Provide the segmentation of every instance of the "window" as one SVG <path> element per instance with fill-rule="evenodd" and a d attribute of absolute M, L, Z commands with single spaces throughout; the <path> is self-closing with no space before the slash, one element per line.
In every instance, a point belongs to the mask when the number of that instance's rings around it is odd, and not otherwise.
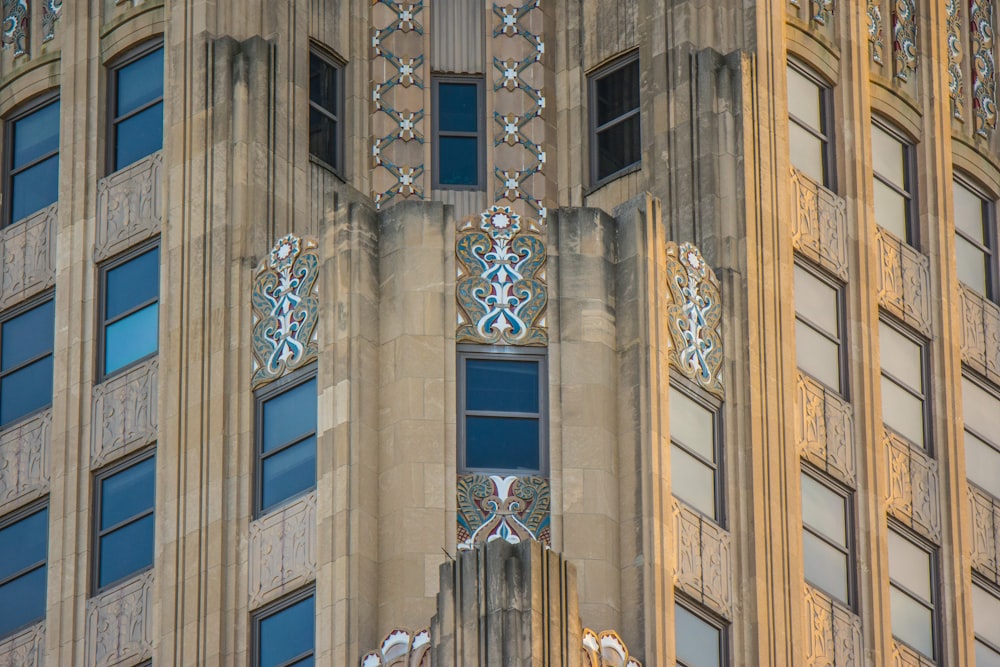
<path fill-rule="evenodd" d="M 1000 667 L 1000 621 L 1000 593 L 979 585 L 974 582 L 972 587 L 973 619 L 975 642 L 975 667 Z"/>
<path fill-rule="evenodd" d="M 315 637 L 315 618 L 314 599 L 310 590 L 307 595 L 300 594 L 265 608 L 254 617 L 253 626 L 255 638 L 255 654 L 252 663 L 254 667 L 304 667 L 313 664 Z"/>
<path fill-rule="evenodd" d="M 52 403 L 54 316 L 54 301 L 50 298 L 39 305 L 34 305 L 27 309 L 22 308 L 0 321 L 0 428 L 46 407 Z"/>
<path fill-rule="evenodd" d="M 110 173 L 119 170 L 161 149 L 163 134 L 163 92 L 164 70 L 163 50 L 158 41 L 152 47 L 148 46 L 130 54 L 111 71 L 110 98 L 112 103 L 109 153 Z"/>
<path fill-rule="evenodd" d="M 798 367 L 839 394 L 846 395 L 846 369 L 843 357 L 841 287 L 797 263 L 794 267 L 794 280 L 796 319 L 796 347 Z"/>
<path fill-rule="evenodd" d="M 669 395 L 671 450 L 671 482 L 673 494 L 707 516 L 721 523 L 721 484 L 717 433 L 719 429 L 717 413 L 671 385 Z"/>
<path fill-rule="evenodd" d="M 639 165 L 641 160 L 639 103 L 639 61 L 637 52 L 619 61 L 601 69 L 589 77 L 589 86 L 591 129 L 591 182 L 598 185 L 619 175 L 630 168 Z"/>
<path fill-rule="evenodd" d="M 113 466 L 96 477 L 95 486 L 96 547 L 94 553 L 94 589 L 99 590 L 152 566 L 154 542 L 155 458 L 151 452 Z"/>
<path fill-rule="evenodd" d="M 9 119 L 6 124 L 6 175 L 4 179 L 4 224 L 13 224 L 57 201 L 58 185 L 60 102 L 49 95 Z"/>
<path fill-rule="evenodd" d="M 790 157 L 793 166 L 803 172 L 817 183 L 832 190 L 832 154 L 828 129 L 828 119 L 832 116 L 828 108 L 830 101 L 829 89 L 819 83 L 816 78 L 789 64 L 787 70 Z"/>
<path fill-rule="evenodd" d="M 995 229 L 992 222 L 994 214 L 992 204 L 957 179 L 953 183 L 956 254 L 958 276 L 960 281 L 977 292 L 988 298 L 996 298 L 996 267 L 993 249 L 995 245 Z"/>
<path fill-rule="evenodd" d="M 805 580 L 850 608 L 853 601 L 852 586 L 853 570 L 851 536 L 852 528 L 850 503 L 847 494 L 803 471 L 801 475 L 803 530 L 803 552 Z"/>
<path fill-rule="evenodd" d="M 314 370 L 290 376 L 284 380 L 274 383 L 257 395 L 257 481 L 257 512 L 262 513 L 315 487 L 316 477 L 317 386 Z"/>
<path fill-rule="evenodd" d="M 937 632 L 935 583 L 933 554 L 890 528 L 888 535 L 888 544 L 890 587 L 890 609 L 892 629 L 894 637 L 928 657 L 934 658 Z"/>
<path fill-rule="evenodd" d="M 310 155 L 336 171 L 342 170 L 343 141 L 342 136 L 342 86 L 343 72 L 342 67 L 329 58 L 313 50 L 310 54 L 310 98 L 309 137 Z"/>
<path fill-rule="evenodd" d="M 921 448 L 928 449 L 926 438 L 927 428 L 925 373 L 925 348 L 884 321 L 879 322 L 881 373 L 882 414 L 884 424 Z"/>
<path fill-rule="evenodd" d="M 725 664 L 724 632 L 721 628 L 690 611 L 684 606 L 675 602 L 674 610 L 675 622 L 675 638 L 677 665 L 681 667 L 710 667 L 721 666 Z"/>
<path fill-rule="evenodd" d="M 103 311 L 101 331 L 102 374 L 106 376 L 157 353 L 158 344 L 159 247 L 154 247 L 112 262 L 101 268 Z"/>
<path fill-rule="evenodd" d="M 0 522 L 0 610 L 0 639 L 45 617 L 46 606 L 48 514 L 47 508 L 35 506 L 12 515 Z"/>
<path fill-rule="evenodd" d="M 460 348 L 458 369 L 459 469 L 465 471 L 509 472 L 519 474 L 545 471 L 547 464 L 547 366 L 543 350 L 511 352 L 487 348 L 476 350 L 474 345 Z"/>
<path fill-rule="evenodd" d="M 996 497 L 1000 498 L 1000 429 L 997 422 L 1000 417 L 1000 399 L 968 378 L 963 376 L 962 386 L 964 429 L 964 446 L 968 479 Z"/>
<path fill-rule="evenodd" d="M 917 245 L 916 232 L 913 220 L 912 176 L 911 171 L 912 147 L 876 123 L 872 125 L 872 149 L 874 184 L 874 210 L 877 224 L 890 232 L 898 238 L 913 246 Z"/>
<path fill-rule="evenodd" d="M 483 82 L 481 78 L 437 77 L 433 80 L 434 138 L 434 187 L 483 189 L 485 156 Z"/>

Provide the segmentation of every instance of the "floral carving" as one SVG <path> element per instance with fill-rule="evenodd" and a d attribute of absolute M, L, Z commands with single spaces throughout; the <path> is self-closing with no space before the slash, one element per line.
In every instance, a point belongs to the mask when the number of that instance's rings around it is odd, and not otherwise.
<path fill-rule="evenodd" d="M 696 600 L 728 618 L 732 616 L 731 554 L 729 533 L 684 504 L 674 498 L 672 507 L 674 519 L 675 536 L 674 581 L 676 586 Z"/>
<path fill-rule="evenodd" d="M 289 234 L 279 239 L 270 252 L 257 268 L 252 292 L 253 328 L 253 366 L 252 385 L 255 389 L 279 377 L 312 361 L 317 355 L 316 327 L 319 305 L 317 281 L 319 264 L 317 244 L 313 239 Z"/>
<path fill-rule="evenodd" d="M 313 492 L 276 511 L 251 522 L 249 534 L 249 579 L 250 607 L 256 607 L 313 579 L 316 571 L 316 494 Z"/>
<path fill-rule="evenodd" d="M 54 38 L 55 34 L 55 23 L 62 16 L 63 0 L 42 0 L 42 22 L 43 42 L 47 42 Z"/>
<path fill-rule="evenodd" d="M 642 667 L 642 663 L 637 659 L 631 656 L 627 647 L 617 632 L 610 630 L 598 633 L 588 628 L 583 628 L 582 647 L 583 667 Z"/>
<path fill-rule="evenodd" d="M 5 48 L 9 46 L 13 47 L 15 57 L 26 53 L 28 13 L 29 13 L 27 0 L 3 0 L 3 19 L 0 28 L 0 43 Z"/>
<path fill-rule="evenodd" d="M 480 474 L 458 475 L 457 497 L 458 548 L 469 549 L 495 539 L 502 539 L 514 544 L 533 539 L 548 544 L 550 540 L 550 487 L 547 479 L 535 476 L 504 476 Z"/>
<path fill-rule="evenodd" d="M 876 234 L 876 243 L 881 257 L 879 279 L 879 302 L 883 308 L 919 330 L 927 336 L 931 337 L 930 290 L 930 275 L 928 258 L 884 229 L 878 228 Z"/>
<path fill-rule="evenodd" d="M 883 22 L 881 13 L 880 0 L 867 0 L 868 37 L 873 61 L 879 64 L 883 64 L 883 53 L 884 49 L 883 30 Z"/>
<path fill-rule="evenodd" d="M 51 410 L 49 409 L 12 425 L 0 433 L 0 513 L 8 511 L 46 493 L 49 486 L 49 454 L 51 434 Z"/>
<path fill-rule="evenodd" d="M 972 544 L 970 559 L 974 569 L 989 580 L 1000 585 L 1000 500 L 970 484 L 969 489 L 969 496 L 972 524 Z"/>
<path fill-rule="evenodd" d="M 91 440 L 91 467 L 96 468 L 113 459 L 131 452 L 156 440 L 158 428 L 158 359 L 152 359 L 93 388 L 93 436 Z"/>
<path fill-rule="evenodd" d="M 146 158 L 98 181 L 98 209 L 95 251 L 95 261 L 100 261 L 159 233 L 162 220 L 161 186 L 162 152 L 157 152 Z"/>
<path fill-rule="evenodd" d="M 922 451 L 912 446 L 886 429 L 883 433 L 883 441 L 887 458 L 887 504 L 889 512 L 902 522 L 935 542 L 939 541 L 941 527 L 937 462 L 930 458 Z"/>
<path fill-rule="evenodd" d="M 86 667 L 109 667 L 127 662 L 134 665 L 152 654 L 152 620 L 153 574 L 151 570 L 87 600 L 87 646 Z"/>
<path fill-rule="evenodd" d="M 386 636 L 378 650 L 370 652 L 361 659 L 361 667 L 431 667 L 432 648 L 430 632 L 428 628 L 415 633 L 400 629 L 395 629 Z"/>
<path fill-rule="evenodd" d="M 975 134 L 985 137 L 988 130 L 995 130 L 997 120 L 996 97 L 996 71 L 994 47 L 994 9 L 993 0 L 973 0 L 970 4 L 970 32 L 972 48 L 973 111 L 975 118 Z"/>
<path fill-rule="evenodd" d="M 55 279 L 55 259 L 57 223 L 57 203 L 52 205 L 0 231 L 0 261 L 0 309 L 13 305 L 54 285 Z"/>
<path fill-rule="evenodd" d="M 963 75 L 961 67 L 962 53 L 961 19 L 959 9 L 959 0 L 946 0 L 947 53 L 948 57 L 949 90 L 953 116 L 958 119 L 964 119 L 964 92 Z"/>
<path fill-rule="evenodd" d="M 667 301 L 667 326 L 670 336 L 668 352 L 670 363 L 684 375 L 720 397 L 724 396 L 722 372 L 723 350 L 721 334 L 721 319 L 722 313 L 719 283 L 712 269 L 708 266 L 697 247 L 692 244 L 668 242 L 666 247 Z"/>
<path fill-rule="evenodd" d="M 895 73 L 898 78 L 904 81 L 908 80 L 911 74 L 915 72 L 917 63 L 917 49 L 916 42 L 917 30 L 914 0 L 894 0 L 893 23 L 893 40 L 895 67 Z"/>
<path fill-rule="evenodd" d="M 792 239 L 796 250 L 844 280 L 848 279 L 846 204 L 845 200 L 815 182 L 802 172 L 792 168 L 791 175 L 794 226 Z"/>
<path fill-rule="evenodd" d="M 849 611 L 843 608 L 820 591 L 806 584 L 804 600 L 806 628 L 805 667 L 847 667 L 863 664 L 862 636 L 860 619 Z"/>
<path fill-rule="evenodd" d="M 481 214 L 478 229 L 473 224 L 474 219 L 466 221 L 459 230 L 456 241 L 456 254 L 460 272 L 456 285 L 458 320 L 456 340 L 490 344 L 527 345 L 544 346 L 548 341 L 544 315 L 547 303 L 547 286 L 545 282 L 546 249 L 540 234 L 530 227 L 522 231 L 521 218 L 508 207 L 492 206 Z"/>
<path fill-rule="evenodd" d="M 0 667 L 38 667 L 44 664 L 45 646 L 45 622 L 40 622 L 0 641 Z"/>
<path fill-rule="evenodd" d="M 853 436 L 853 411 L 851 406 L 834 393 L 826 390 L 823 386 L 800 372 L 797 378 L 797 414 L 795 422 L 796 436 L 801 456 L 816 466 L 853 487 L 856 479 L 856 461 Z"/>

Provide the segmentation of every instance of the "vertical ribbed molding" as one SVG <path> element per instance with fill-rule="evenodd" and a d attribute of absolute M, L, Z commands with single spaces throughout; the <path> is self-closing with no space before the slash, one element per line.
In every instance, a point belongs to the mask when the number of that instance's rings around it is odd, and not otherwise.
<path fill-rule="evenodd" d="M 423 198 L 429 191 L 425 175 L 425 88 L 427 80 L 423 15 L 425 0 L 403 3 L 392 0 L 373 0 L 371 8 L 371 45 L 372 199 L 380 210 L 398 198 Z"/>

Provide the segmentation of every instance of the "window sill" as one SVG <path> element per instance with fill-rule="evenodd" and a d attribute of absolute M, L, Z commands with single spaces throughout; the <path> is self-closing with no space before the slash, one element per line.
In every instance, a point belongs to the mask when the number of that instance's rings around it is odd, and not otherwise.
<path fill-rule="evenodd" d="M 641 171 L 642 165 L 640 161 L 626 167 L 608 176 L 587 188 L 583 192 L 583 197 L 588 197 L 597 192 L 606 186 L 617 180 L 633 173 Z"/>

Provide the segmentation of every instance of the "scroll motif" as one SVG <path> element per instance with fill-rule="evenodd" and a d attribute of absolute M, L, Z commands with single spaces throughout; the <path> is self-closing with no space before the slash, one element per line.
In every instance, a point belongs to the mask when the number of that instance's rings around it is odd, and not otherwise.
<path fill-rule="evenodd" d="M 917 50 L 916 41 L 917 31 L 914 0 L 894 0 L 893 25 L 893 40 L 895 67 L 895 75 L 903 81 L 907 81 L 916 68 L 917 62 Z"/>
<path fill-rule="evenodd" d="M 460 272 L 456 287 L 458 318 L 456 340 L 490 344 L 545 346 L 548 341 L 544 315 L 547 303 L 547 286 L 545 280 L 546 252 L 542 237 L 530 224 L 522 231 L 520 216 L 507 207 L 492 206 L 480 215 L 480 223 L 477 230 L 472 220 L 466 221 L 459 230 L 456 241 L 456 254 Z"/>
<path fill-rule="evenodd" d="M 319 303 L 317 282 L 319 262 L 316 240 L 306 237 L 302 238 L 289 234 L 278 240 L 266 259 L 261 262 L 256 271 L 252 295 L 253 325 L 253 364 L 252 387 L 256 388 L 312 361 L 317 355 L 316 327 Z"/>
<path fill-rule="evenodd" d="M 430 667 L 432 652 L 431 638 L 429 628 L 411 634 L 408 630 L 396 629 L 388 634 L 381 644 L 378 650 L 370 652 L 361 659 L 361 667 Z"/>
<path fill-rule="evenodd" d="M 686 376 L 720 397 L 725 396 L 722 374 L 723 348 L 721 334 L 721 319 L 722 313 L 719 283 L 712 269 L 708 266 L 697 247 L 690 243 L 668 242 L 666 249 L 667 297 L 667 325 L 670 335 L 669 357 L 671 364 Z"/>
<path fill-rule="evenodd" d="M 458 476 L 457 494 L 458 548 L 469 549 L 495 539 L 502 539 L 514 544 L 528 540 L 550 543 L 550 487 L 547 479 L 535 476 L 503 476 L 479 474 L 468 474 Z"/>
<path fill-rule="evenodd" d="M 43 42 L 47 42 L 54 38 L 55 34 L 55 23 L 61 17 L 64 0 L 43 0 L 42 5 L 42 22 Z"/>
<path fill-rule="evenodd" d="M 962 51 L 961 19 L 959 11 L 959 0 L 946 0 L 946 15 L 949 85 L 953 117 L 960 120 L 964 118 L 964 93 L 963 74 L 961 69 Z"/>
<path fill-rule="evenodd" d="M 0 28 L 0 43 L 4 47 L 13 46 L 15 56 L 23 55 L 26 51 L 28 14 L 27 0 L 3 0 L 3 19 Z"/>
<path fill-rule="evenodd" d="M 631 656 L 627 647 L 617 632 L 610 630 L 598 633 L 588 628 L 584 628 L 582 642 L 583 667 L 642 667 L 642 663 L 637 659 Z"/>
<path fill-rule="evenodd" d="M 996 76 L 994 46 L 994 33 L 993 26 L 994 12 L 992 0 L 972 0 L 970 7 L 970 29 L 972 45 L 973 110 L 975 118 L 975 131 L 978 136 L 986 137 L 987 131 L 995 129 L 997 120 L 996 97 Z"/>
<path fill-rule="evenodd" d="M 868 0 L 867 8 L 868 28 L 868 37 L 873 61 L 879 64 L 883 64 L 883 52 L 884 48 L 883 35 L 883 22 L 881 13 L 880 0 Z"/>

